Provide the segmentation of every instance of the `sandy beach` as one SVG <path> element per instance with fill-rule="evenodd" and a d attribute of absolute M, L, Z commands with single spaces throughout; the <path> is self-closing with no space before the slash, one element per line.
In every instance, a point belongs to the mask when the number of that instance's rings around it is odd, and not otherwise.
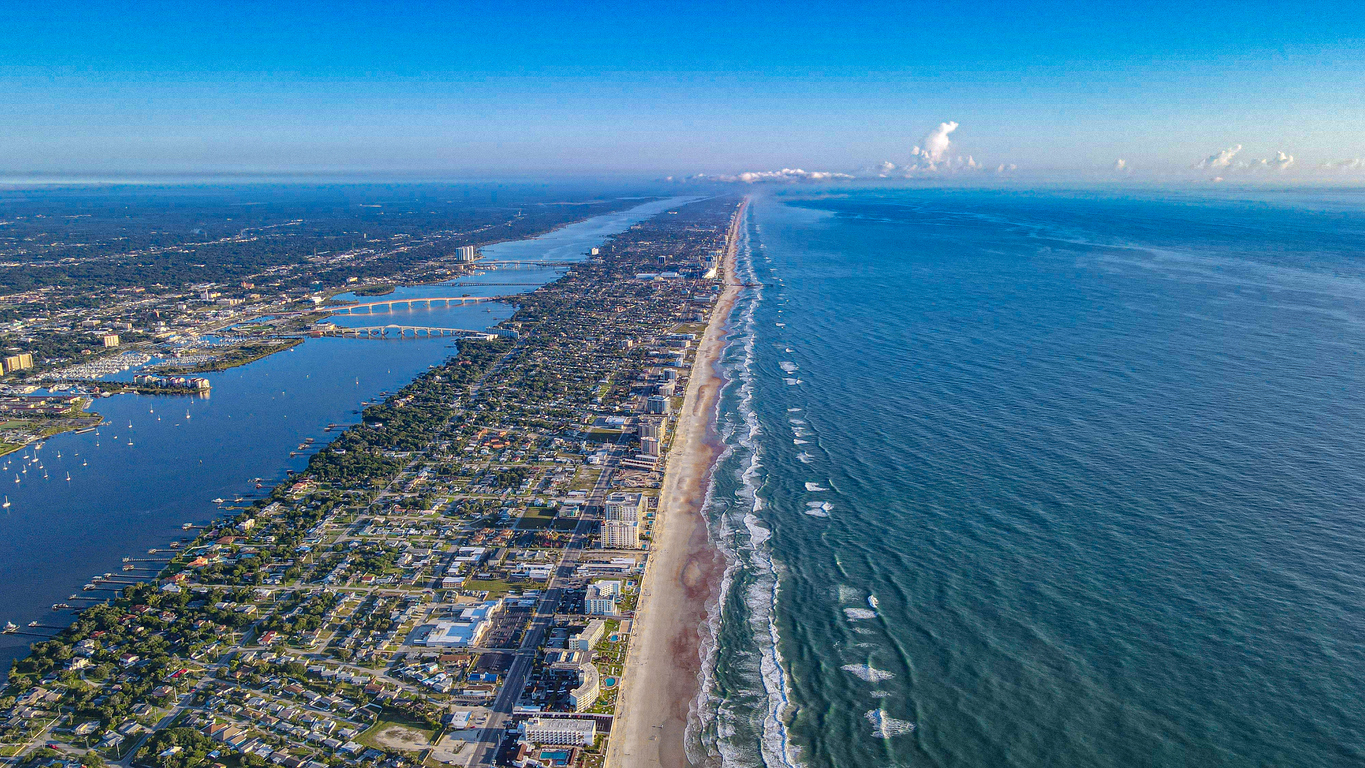
<path fill-rule="evenodd" d="M 725 382 L 715 366 L 725 345 L 727 319 L 740 287 L 734 278 L 734 260 L 744 213 L 742 206 L 732 225 L 723 259 L 724 288 L 700 344 L 666 470 L 649 563 L 643 579 L 641 604 L 637 612 L 606 761 L 607 768 L 633 768 L 640 766 L 687 767 L 684 736 L 690 706 L 699 687 L 701 628 L 706 621 L 707 605 L 716 598 L 725 565 L 723 556 L 711 545 L 702 508 L 713 466 L 722 449 L 714 431 L 717 400 Z"/>

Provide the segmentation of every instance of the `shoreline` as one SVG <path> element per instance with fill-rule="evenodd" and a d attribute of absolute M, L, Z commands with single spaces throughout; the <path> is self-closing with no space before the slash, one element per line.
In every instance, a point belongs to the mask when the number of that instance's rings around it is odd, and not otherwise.
<path fill-rule="evenodd" d="M 717 368 L 720 357 L 728 343 L 729 317 L 740 288 L 734 277 L 739 234 L 749 202 L 747 196 L 735 212 L 722 261 L 722 290 L 700 344 L 674 437 L 674 451 L 667 465 L 654 538 L 634 620 L 635 628 L 628 650 L 605 764 L 606 768 L 634 768 L 638 766 L 688 767 L 684 741 L 691 708 L 700 687 L 702 627 L 707 623 L 709 605 L 716 599 L 727 561 L 712 543 L 703 508 L 717 460 L 724 449 L 716 434 L 717 405 L 726 380 Z"/>

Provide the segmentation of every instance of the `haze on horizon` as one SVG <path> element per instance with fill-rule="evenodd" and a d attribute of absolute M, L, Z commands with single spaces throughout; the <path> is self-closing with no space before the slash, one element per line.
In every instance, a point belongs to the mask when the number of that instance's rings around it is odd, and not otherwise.
<path fill-rule="evenodd" d="M 1289 9 L 1271 2 L 1150 2 L 1124 9 L 1077 0 L 964 3 L 493 3 L 420 6 L 374 3 L 141 4 L 56 2 L 7 8 L 6 45 L 0 48 L 0 170 L 8 174 L 295 172 L 422 172 L 483 176 L 599 174 L 752 181 L 856 177 L 940 177 L 1019 173 L 1106 178 L 1220 178 L 1266 181 L 1365 180 L 1365 34 L 1365 5 L 1317 0 Z"/>

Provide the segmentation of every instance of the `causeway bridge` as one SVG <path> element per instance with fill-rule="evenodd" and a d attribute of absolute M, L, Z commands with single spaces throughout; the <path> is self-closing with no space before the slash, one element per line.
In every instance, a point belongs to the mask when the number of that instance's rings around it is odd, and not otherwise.
<path fill-rule="evenodd" d="M 544 260 L 521 259 L 517 260 L 481 260 L 469 263 L 478 268 L 488 267 L 495 268 L 555 267 L 566 267 L 571 268 L 579 262 L 571 260 Z"/>
<path fill-rule="evenodd" d="M 374 314 L 377 307 L 386 307 L 390 310 L 398 306 L 405 306 L 410 309 L 420 306 L 427 308 L 437 305 L 449 306 L 471 304 L 496 300 L 490 297 L 459 296 L 461 297 L 418 297 L 385 299 L 360 303 L 326 306 L 321 309 L 332 313 L 343 314 L 356 314 L 357 309 L 366 309 L 368 314 Z"/>
<path fill-rule="evenodd" d="M 346 327 L 331 325 L 317 325 L 312 327 L 311 333 L 321 336 L 330 336 L 377 339 L 393 338 L 451 336 L 459 338 L 474 338 L 491 340 L 501 335 L 497 331 L 473 330 L 444 327 L 387 324 L 372 326 Z"/>

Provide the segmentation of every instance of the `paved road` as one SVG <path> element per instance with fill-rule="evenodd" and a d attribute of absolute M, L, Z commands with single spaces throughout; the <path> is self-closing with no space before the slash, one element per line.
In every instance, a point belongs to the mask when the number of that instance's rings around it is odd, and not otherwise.
<path fill-rule="evenodd" d="M 492 713 L 480 734 L 471 767 L 493 766 L 499 745 L 510 722 L 512 712 L 523 692 L 533 665 L 536 652 L 558 609 L 564 590 L 560 583 L 575 574 L 580 553 L 590 545 L 589 531 L 596 518 L 583 517 L 578 522 L 570 543 L 566 548 L 547 586 L 544 597 L 539 604 L 492 707 Z M 589 506 L 600 508 L 615 467 L 609 463 L 603 469 L 589 497 Z"/>

